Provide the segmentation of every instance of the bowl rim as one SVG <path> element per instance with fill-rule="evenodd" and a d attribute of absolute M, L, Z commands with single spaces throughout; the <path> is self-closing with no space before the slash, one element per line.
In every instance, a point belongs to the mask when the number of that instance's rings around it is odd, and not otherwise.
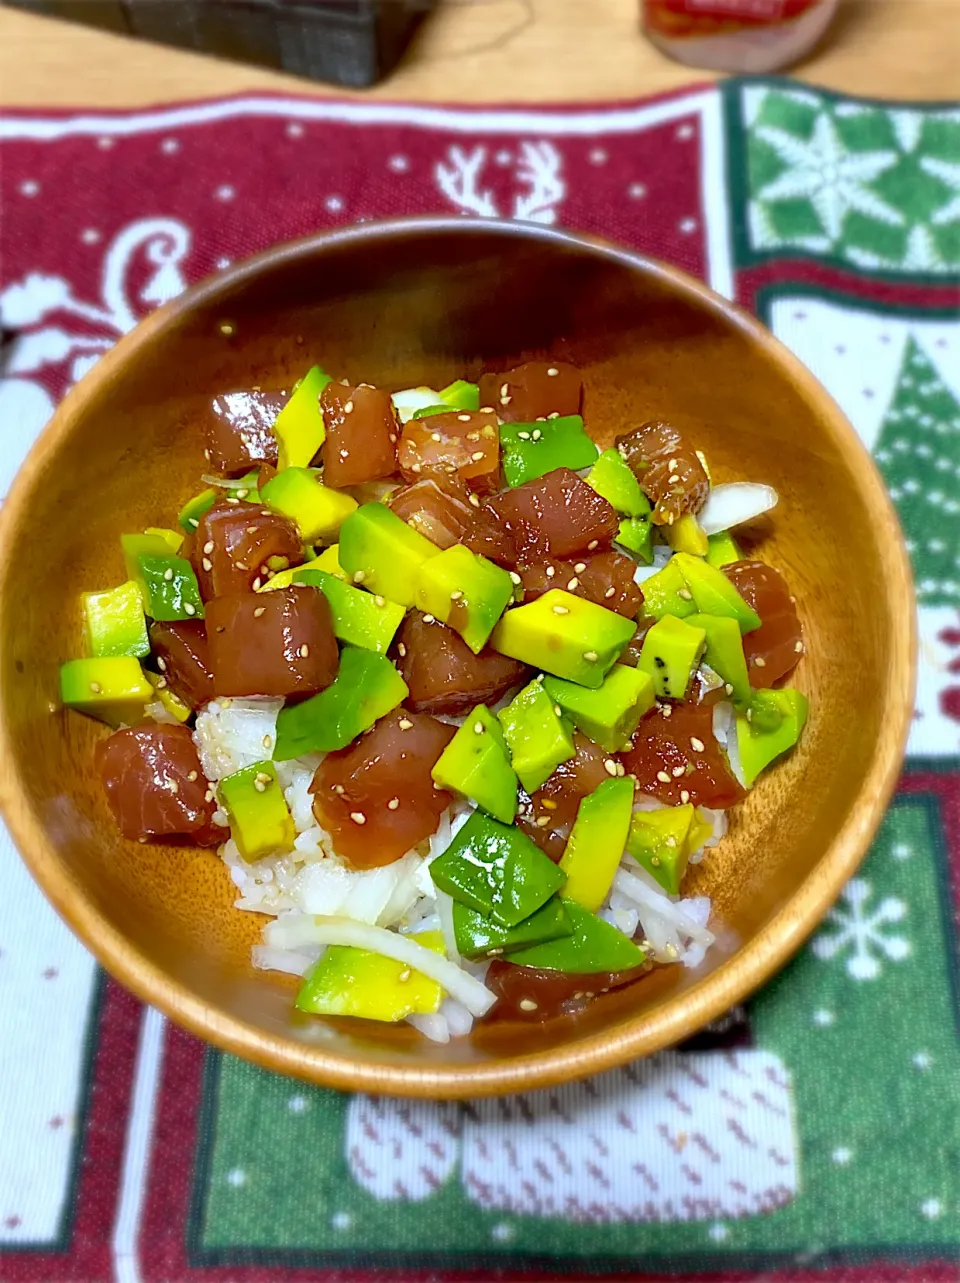
<path fill-rule="evenodd" d="M 208 305 L 263 272 L 337 246 L 429 233 L 446 237 L 477 233 L 576 248 L 651 277 L 740 329 L 819 412 L 838 451 L 849 462 L 866 505 L 896 537 L 877 541 L 885 575 L 906 605 L 890 643 L 888 730 L 878 741 L 859 798 L 813 871 L 759 933 L 677 999 L 670 998 L 613 1028 L 507 1061 L 415 1066 L 361 1062 L 265 1030 L 221 1012 L 144 957 L 120 931 L 106 923 L 60 858 L 23 796 L 20 773 L 12 767 L 0 775 L 0 809 L 19 853 L 54 908 L 106 969 L 138 997 L 210 1044 L 267 1068 L 335 1089 L 437 1099 L 464 1099 L 529 1090 L 588 1076 L 675 1045 L 743 1000 L 782 967 L 816 927 L 864 856 L 895 790 L 913 711 L 917 642 L 912 571 L 896 512 L 873 460 L 839 406 L 805 366 L 755 317 L 678 268 L 592 235 L 505 220 L 429 216 L 382 220 L 319 232 L 269 248 L 195 284 L 147 316 L 108 351 L 61 402 L 25 460 L 0 511 L 0 546 L 11 547 L 28 517 L 31 493 L 72 429 L 74 418 L 156 335 L 199 304 Z M 14 763 L 5 698 L 6 682 L 0 684 L 0 760 Z M 10 558 L 0 559 L 0 601 L 7 599 Z M 0 672 L 8 664 L 0 643 Z"/>

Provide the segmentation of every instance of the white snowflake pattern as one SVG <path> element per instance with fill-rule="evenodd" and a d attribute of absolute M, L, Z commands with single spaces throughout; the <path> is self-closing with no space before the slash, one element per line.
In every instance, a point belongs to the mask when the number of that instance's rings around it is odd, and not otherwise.
<path fill-rule="evenodd" d="M 849 975 L 856 980 L 876 979 L 882 972 L 882 958 L 892 961 L 903 961 L 911 952 L 911 942 L 902 935 L 884 933 L 882 927 L 903 921 L 908 911 L 907 903 L 896 897 L 886 897 L 872 910 L 867 906 L 873 892 L 870 883 L 860 878 L 853 878 L 845 888 L 841 896 L 846 907 L 838 906 L 830 911 L 827 920 L 838 928 L 833 934 L 820 933 L 813 941 L 812 950 L 818 958 L 828 961 L 850 949 L 845 965 Z"/>

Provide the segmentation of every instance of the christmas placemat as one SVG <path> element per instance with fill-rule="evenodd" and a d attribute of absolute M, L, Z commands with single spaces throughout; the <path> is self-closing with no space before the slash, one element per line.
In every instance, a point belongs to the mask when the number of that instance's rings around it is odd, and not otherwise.
<path fill-rule="evenodd" d="M 397 214 L 436 213 L 509 217 L 599 233 L 681 266 L 758 313 L 821 379 L 844 408 L 882 469 L 906 530 L 918 584 L 922 659 L 915 717 L 902 783 L 867 861 L 801 955 L 754 1000 L 684 1048 L 557 1091 L 463 1105 L 401 1102 L 313 1089 L 209 1050 L 106 980 L 35 889 L 4 834 L 0 852 L 0 1281 L 149 1283 L 410 1280 L 601 1277 L 889 1283 L 960 1279 L 960 311 L 960 109 L 846 100 L 780 80 L 750 80 L 604 109 L 467 110 L 273 97 L 232 99 L 127 114 L 7 115 L 0 125 L 3 238 L 0 259 L 0 497 L 60 396 L 141 316 L 194 281 L 272 243 L 331 226 Z"/>

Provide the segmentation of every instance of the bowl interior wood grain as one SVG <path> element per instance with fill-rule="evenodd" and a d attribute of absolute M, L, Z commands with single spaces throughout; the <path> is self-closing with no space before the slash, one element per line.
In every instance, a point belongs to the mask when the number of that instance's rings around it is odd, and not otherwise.
<path fill-rule="evenodd" d="M 339 1087 L 412 1095 L 466 1097 L 563 1081 L 672 1044 L 747 995 L 801 943 L 862 857 L 893 787 L 912 707 L 913 603 L 909 570 L 896 519 L 869 458 L 829 396 L 762 327 L 691 280 L 622 251 L 545 229 L 456 221 L 369 226 L 282 247 L 200 285 L 144 322 L 101 361 L 64 403 L 22 472 L 3 511 L 0 580 L 0 800 L 20 850 L 53 903 L 106 966 L 128 987 L 204 1038 L 272 1068 Z M 72 712 L 54 711 L 60 661 L 82 653 L 79 593 L 122 581 L 119 533 L 172 523 L 205 467 L 196 425 L 210 396 L 235 386 L 287 387 L 315 360 L 339 377 L 387 386 L 433 385 L 545 355 L 573 361 L 584 373 L 586 423 L 599 443 L 651 416 L 667 417 L 708 454 L 715 480 L 750 479 L 772 483 L 782 496 L 759 551 L 789 577 L 805 627 L 808 650 L 795 678 L 812 702 L 802 748 L 765 777 L 735 815 L 728 838 L 695 870 L 691 890 L 712 896 L 720 940 L 696 974 L 674 966 L 596 1004 L 585 1017 L 539 1026 L 490 1026 L 469 1039 L 437 1047 L 402 1027 L 308 1020 L 293 1013 L 290 983 L 252 970 L 248 957 L 262 920 L 232 908 L 234 891 L 224 866 L 210 852 L 124 842 L 115 831 L 91 763 L 104 727 Z"/>

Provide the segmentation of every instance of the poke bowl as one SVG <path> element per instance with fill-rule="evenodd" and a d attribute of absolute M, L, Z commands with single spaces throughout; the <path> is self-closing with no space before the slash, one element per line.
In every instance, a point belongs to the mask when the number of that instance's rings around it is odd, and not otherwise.
<path fill-rule="evenodd" d="M 113 976 L 195 1034 L 264 1066 L 327 1086 L 397 1095 L 466 1098 L 564 1082 L 676 1044 L 747 996 L 799 948 L 865 854 L 895 783 L 913 706 L 914 616 L 909 564 L 894 512 L 870 459 L 829 395 L 759 323 L 684 274 L 620 248 L 540 227 L 434 219 L 365 225 L 277 247 L 195 286 L 126 335 L 66 398 L 24 466 L 0 517 L 7 554 L 0 569 L 0 803 L 19 850 L 51 901 Z"/>

